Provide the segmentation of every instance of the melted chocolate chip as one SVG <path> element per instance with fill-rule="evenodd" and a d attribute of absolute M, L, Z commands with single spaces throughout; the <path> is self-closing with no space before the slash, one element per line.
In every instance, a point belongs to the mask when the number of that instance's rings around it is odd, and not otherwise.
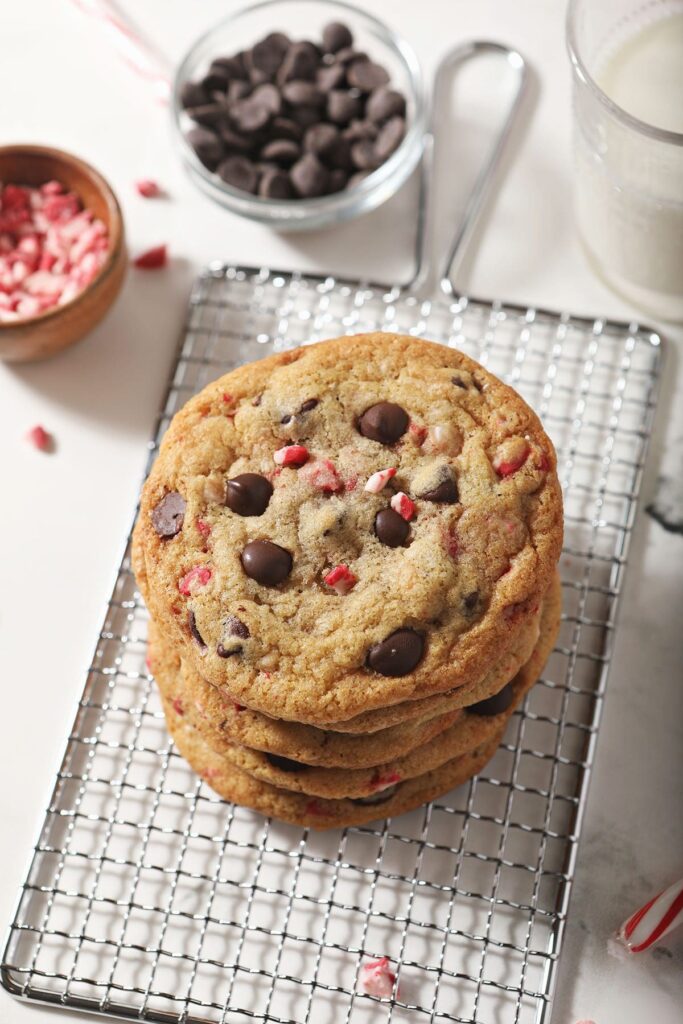
<path fill-rule="evenodd" d="M 384 508 L 377 513 L 374 524 L 375 534 L 382 544 L 394 548 L 401 546 L 406 540 L 410 531 L 409 523 L 399 514 L 391 508 Z"/>
<path fill-rule="evenodd" d="M 226 496 L 225 503 L 233 512 L 245 517 L 262 515 L 266 509 L 273 492 L 272 484 L 263 476 L 253 473 L 245 473 L 237 476 L 227 482 Z"/>
<path fill-rule="evenodd" d="M 469 713 L 489 717 L 497 715 L 503 712 L 509 708 L 514 698 L 514 690 L 511 682 L 500 691 L 489 698 L 467 707 L 464 709 Z"/>
<path fill-rule="evenodd" d="M 243 639 L 246 639 L 250 637 L 250 631 L 246 624 L 236 616 L 230 614 L 225 621 L 224 625 L 227 635 L 232 636 L 236 636 Z"/>
<path fill-rule="evenodd" d="M 455 480 L 450 477 L 443 481 L 434 488 L 419 496 L 423 499 L 434 503 L 455 504 L 458 500 L 458 492 Z"/>
<path fill-rule="evenodd" d="M 467 385 L 464 381 L 461 376 L 457 375 L 451 378 L 451 382 L 456 386 L 462 389 L 467 389 Z"/>
<path fill-rule="evenodd" d="M 356 798 L 351 801 L 352 803 L 363 806 L 380 804 L 385 802 L 395 795 L 401 783 L 397 783 L 375 793 L 361 798 Z"/>
<path fill-rule="evenodd" d="M 241 556 L 242 565 L 246 574 L 257 582 L 265 586 L 276 586 L 287 578 L 292 568 L 293 561 L 290 553 L 278 545 L 266 540 L 256 540 L 248 543 L 243 550 Z"/>
<path fill-rule="evenodd" d="M 463 609 L 466 614 L 470 614 L 474 611 L 478 604 L 480 596 L 478 591 L 475 590 L 465 595 L 463 599 Z"/>
<path fill-rule="evenodd" d="M 197 627 L 195 615 L 193 611 L 189 609 L 187 619 L 188 627 L 193 638 L 202 650 L 205 650 L 207 646 L 200 633 Z"/>
<path fill-rule="evenodd" d="M 307 770 L 309 766 L 283 756 L 266 753 L 266 758 L 271 765 L 286 773 L 293 773 Z"/>
<path fill-rule="evenodd" d="M 307 413 L 315 408 L 319 403 L 319 399 L 316 398 L 312 398 L 304 401 L 295 414 L 288 413 L 283 416 L 280 422 L 284 425 L 291 423 L 295 416 Z"/>
<path fill-rule="evenodd" d="M 368 652 L 367 661 L 368 667 L 385 676 L 396 677 L 404 676 L 413 671 L 421 659 L 424 651 L 424 638 L 413 629 L 404 628 L 397 630 L 382 641 L 372 646 Z"/>
<path fill-rule="evenodd" d="M 185 500 L 179 493 L 174 491 L 166 494 L 152 511 L 151 516 L 152 524 L 159 537 L 166 539 L 177 535 L 182 528 L 186 506 Z"/>
<path fill-rule="evenodd" d="M 241 654 L 243 650 L 242 646 L 238 645 L 227 648 L 221 643 L 217 644 L 216 652 L 217 656 L 226 659 Z"/>
<path fill-rule="evenodd" d="M 394 403 L 386 402 L 380 402 L 366 409 L 360 417 L 358 423 L 359 432 L 364 436 L 385 445 L 393 444 L 404 434 L 408 427 L 409 419 L 408 415 L 402 407 Z"/>

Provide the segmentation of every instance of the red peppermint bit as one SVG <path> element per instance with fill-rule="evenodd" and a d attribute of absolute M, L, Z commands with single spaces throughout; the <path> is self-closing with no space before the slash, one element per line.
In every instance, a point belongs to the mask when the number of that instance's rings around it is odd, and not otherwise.
<path fill-rule="evenodd" d="M 140 195 L 145 198 L 156 198 L 162 195 L 162 190 L 157 182 L 151 179 L 141 179 L 135 182 L 135 188 Z"/>
<path fill-rule="evenodd" d="M 198 530 L 203 537 L 207 538 L 211 533 L 211 526 L 205 521 L 201 519 L 196 519 L 196 525 Z"/>
<path fill-rule="evenodd" d="M 52 436 L 41 425 L 36 425 L 27 432 L 26 439 L 37 449 L 44 452 L 52 452 L 54 449 L 54 442 Z"/>
<path fill-rule="evenodd" d="M 233 702 L 233 707 L 236 712 L 241 712 L 245 710 L 245 706 L 242 705 L 236 702 Z"/>
<path fill-rule="evenodd" d="M 455 560 L 459 551 L 459 547 L 456 535 L 448 529 L 444 529 L 442 533 L 442 540 L 446 551 L 449 557 Z"/>
<path fill-rule="evenodd" d="M 210 767 L 206 769 L 200 773 L 203 778 L 208 781 L 215 778 L 220 775 L 220 770 L 215 768 Z"/>
<path fill-rule="evenodd" d="M 183 706 L 179 698 L 174 698 L 172 701 L 172 705 L 175 712 L 180 716 L 184 716 L 184 711 Z"/>
<path fill-rule="evenodd" d="M 353 492 L 357 486 L 358 482 L 358 476 L 354 474 L 350 477 L 344 482 L 344 487 L 347 492 Z"/>
<path fill-rule="evenodd" d="M 544 451 L 540 451 L 537 456 L 535 462 L 538 469 L 542 472 L 548 472 L 550 468 L 550 460 L 548 456 Z"/>
<path fill-rule="evenodd" d="M 261 670 L 261 672 L 269 681 L 272 677 L 272 673 L 269 671 L 265 670 Z"/>
<path fill-rule="evenodd" d="M 229 393 L 225 392 L 222 395 L 222 401 L 227 404 L 232 404 L 235 400 L 233 395 Z"/>
<path fill-rule="evenodd" d="M 528 443 L 523 439 L 518 437 L 509 439 L 500 446 L 493 459 L 493 466 L 500 478 L 505 478 L 513 474 L 520 469 L 528 457 L 530 449 Z"/>
<path fill-rule="evenodd" d="M 180 581 L 178 585 L 179 592 L 185 596 L 189 596 L 197 590 L 203 588 L 208 583 L 212 576 L 212 570 L 206 566 L 194 566 Z"/>
<path fill-rule="evenodd" d="M 324 809 L 321 805 L 318 800 L 310 800 L 306 805 L 305 809 L 305 813 L 311 815 L 321 815 L 325 813 Z"/>
<path fill-rule="evenodd" d="M 371 475 L 365 485 L 364 490 L 370 493 L 378 493 L 384 488 L 391 478 L 395 476 L 397 471 L 395 467 L 391 467 L 384 470 L 381 470 Z"/>
<path fill-rule="evenodd" d="M 148 653 L 145 658 L 145 665 L 149 672 L 153 672 L 153 661 L 151 655 Z"/>
<path fill-rule="evenodd" d="M 167 246 L 163 244 L 152 248 L 140 254 L 134 261 L 134 266 L 140 269 L 157 269 L 162 268 L 167 265 L 168 259 Z"/>
<path fill-rule="evenodd" d="M 408 432 L 417 445 L 422 445 L 427 437 L 428 430 L 426 426 L 420 425 L 411 420 L 409 425 Z"/>
<path fill-rule="evenodd" d="M 301 472 L 302 478 L 310 485 L 320 490 L 324 493 L 337 493 L 343 489 L 343 483 L 333 463 L 327 459 L 321 459 L 309 462 Z"/>
<path fill-rule="evenodd" d="M 300 466 L 306 463 L 309 458 L 309 454 L 308 450 L 305 446 L 295 444 L 285 446 L 274 453 L 273 458 L 275 463 L 280 466 Z"/>
<path fill-rule="evenodd" d="M 374 776 L 370 783 L 376 791 L 380 791 L 398 783 L 401 781 L 401 776 L 395 772 L 391 772 L 384 776 L 378 775 Z"/>
<path fill-rule="evenodd" d="M 403 492 L 398 492 L 391 498 L 390 505 L 402 518 L 409 522 L 416 514 L 416 507 L 414 502 Z"/>
<path fill-rule="evenodd" d="M 359 978 L 361 987 L 365 993 L 382 998 L 387 998 L 392 995 L 397 976 L 390 968 L 389 958 L 385 956 L 367 963 L 361 967 Z"/>
<path fill-rule="evenodd" d="M 344 564 L 338 564 L 323 577 L 324 583 L 329 586 L 341 595 L 345 595 L 354 587 L 358 580 L 357 576 L 349 570 L 348 566 Z"/>

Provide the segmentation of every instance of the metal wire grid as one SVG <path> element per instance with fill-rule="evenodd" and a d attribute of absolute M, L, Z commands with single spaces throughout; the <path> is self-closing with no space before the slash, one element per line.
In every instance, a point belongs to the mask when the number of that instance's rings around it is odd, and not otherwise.
<path fill-rule="evenodd" d="M 185 333 L 151 453 L 175 411 L 206 382 L 243 360 L 330 335 L 378 329 L 407 331 L 462 348 L 518 388 L 541 413 L 557 447 L 566 503 L 566 545 L 562 561 L 564 610 L 561 637 L 540 681 L 511 720 L 504 742 L 481 776 L 429 806 L 392 820 L 318 835 L 219 801 L 176 753 L 166 733 L 157 693 L 144 664 L 147 617 L 131 576 L 128 551 L 123 560 L 71 735 L 21 896 L 2 964 L 2 984 L 16 995 L 57 1005 L 152 1021 L 396 1022 L 422 1020 L 508 1024 L 547 1021 L 608 667 L 615 616 L 655 401 L 660 339 L 638 327 L 463 299 L 422 301 L 396 290 L 249 268 L 213 266 L 195 283 Z M 358 968 L 367 957 L 388 955 L 399 977 L 393 1000 L 380 1000 L 358 992 Z"/>

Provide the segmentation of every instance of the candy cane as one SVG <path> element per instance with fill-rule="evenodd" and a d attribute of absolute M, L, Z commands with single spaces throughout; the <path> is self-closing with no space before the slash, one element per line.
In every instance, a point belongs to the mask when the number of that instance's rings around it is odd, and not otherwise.
<path fill-rule="evenodd" d="M 647 949 L 683 922 L 683 878 L 656 896 L 639 909 L 622 925 L 617 934 L 617 939 L 631 953 L 638 953 Z"/>
<path fill-rule="evenodd" d="M 164 68 L 160 57 L 133 27 L 110 0 L 73 0 L 74 4 L 84 12 L 98 19 L 105 28 L 111 40 L 117 47 L 123 59 L 136 74 L 150 83 L 159 102 L 168 103 L 171 91 L 170 75 Z"/>

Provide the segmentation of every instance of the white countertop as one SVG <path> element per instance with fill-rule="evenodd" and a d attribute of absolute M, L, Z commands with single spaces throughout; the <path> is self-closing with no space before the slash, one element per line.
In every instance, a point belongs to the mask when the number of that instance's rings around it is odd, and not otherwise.
<path fill-rule="evenodd" d="M 0 722 L 0 927 L 9 922 L 35 834 L 64 747 L 138 492 L 149 437 L 175 346 L 191 278 L 211 257 L 388 278 L 403 272 L 411 211 L 404 194 L 370 217 L 332 232 L 285 238 L 236 218 L 208 202 L 187 180 L 172 149 L 166 114 L 113 50 L 100 26 L 69 3 L 25 0 L 0 5 L 0 143 L 31 140 L 70 149 L 90 160 L 109 178 L 123 203 L 131 251 L 168 241 L 173 263 L 158 275 L 132 271 L 114 311 L 86 342 L 52 361 L 20 367 L 0 364 L 0 461 L 3 481 L 0 520 L 0 671 L 4 707 Z M 607 956 L 609 933 L 639 904 L 682 874 L 683 858 L 681 791 L 683 537 L 642 512 L 636 527 L 558 983 L 553 1024 L 590 1018 L 598 1024 L 668 1024 L 680 1019 L 683 933 L 673 935 L 652 951 L 623 963 Z M 424 4 L 365 0 L 367 9 L 385 17 L 413 42 L 429 71 L 445 48 L 465 38 L 492 38 L 517 46 L 534 70 L 530 112 L 465 286 L 477 294 L 629 319 L 638 314 L 595 279 L 575 238 L 571 213 L 570 80 L 563 40 L 563 4 L 539 0 L 428 1 Z M 681 522 L 680 477 L 683 446 L 683 384 L 679 353 L 683 330 L 661 327 L 670 337 L 663 391 L 640 509 L 654 500 L 671 505 L 670 517 Z M 173 61 L 198 33 L 236 5 L 229 0 L 189 4 L 180 0 L 128 1 L 120 6 L 134 12 Z M 461 199 L 471 143 L 486 134 L 477 109 L 469 106 L 459 120 L 464 158 L 454 166 L 450 188 L 454 205 Z M 47 1009 L 23 1006 L 1 991 L 0 1020 L 5 1024 L 56 1020 Z M 55 433 L 58 449 L 50 458 L 33 450 L 22 437 L 35 422 Z M 134 195 L 133 180 L 154 176 L 168 189 L 169 200 L 149 202 Z M 671 478 L 659 488 L 658 475 Z"/>

